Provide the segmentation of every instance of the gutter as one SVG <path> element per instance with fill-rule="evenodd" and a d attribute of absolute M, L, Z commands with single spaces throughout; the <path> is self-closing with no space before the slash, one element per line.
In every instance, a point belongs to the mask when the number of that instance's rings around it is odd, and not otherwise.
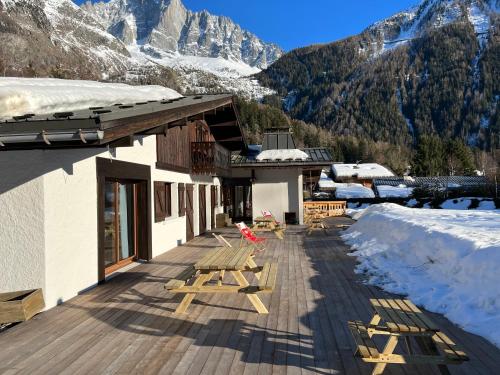
<path fill-rule="evenodd" d="M 80 142 L 85 144 L 89 142 L 98 141 L 102 140 L 104 137 L 104 132 L 99 130 L 83 130 L 79 129 L 77 130 L 61 132 L 55 131 L 47 131 L 43 130 L 42 132 L 21 134 L 1 135 L 0 133 L 0 148 L 5 147 L 9 144 L 26 143 L 44 143 L 50 146 L 52 142 Z"/>

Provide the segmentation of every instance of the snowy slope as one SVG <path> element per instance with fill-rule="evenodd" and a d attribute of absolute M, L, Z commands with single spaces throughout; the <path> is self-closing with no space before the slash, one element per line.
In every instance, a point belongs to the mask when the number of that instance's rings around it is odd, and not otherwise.
<path fill-rule="evenodd" d="M 391 292 L 406 295 L 416 303 L 432 311 L 444 314 L 448 318 L 468 331 L 481 335 L 500 347 L 500 275 L 498 271 L 500 264 L 500 213 L 495 211 L 458 211 L 417 209 L 407 208 L 392 204 L 370 206 L 359 215 L 357 223 L 352 226 L 342 238 L 356 250 L 352 255 L 359 259 L 358 272 L 366 273 L 371 284 L 377 285 Z"/>
<path fill-rule="evenodd" d="M 27 113 L 46 114 L 83 109 L 95 106 L 108 106 L 117 103 L 126 103 L 150 100 L 172 99 L 182 96 L 173 90 L 159 86 L 131 86 L 124 84 L 116 84 L 102 83 L 93 81 L 26 78 L 0 78 L 0 120 Z"/>
<path fill-rule="evenodd" d="M 403 45 L 414 39 L 419 37 L 431 29 L 442 27 L 451 23 L 459 21 L 467 20 L 472 24 L 481 43 L 487 38 L 490 30 L 491 20 L 500 11 L 500 1 L 496 0 L 424 0 L 421 4 L 403 12 L 397 14 L 373 25 L 367 31 L 375 36 L 378 40 L 378 44 L 374 54 L 375 56 Z"/>

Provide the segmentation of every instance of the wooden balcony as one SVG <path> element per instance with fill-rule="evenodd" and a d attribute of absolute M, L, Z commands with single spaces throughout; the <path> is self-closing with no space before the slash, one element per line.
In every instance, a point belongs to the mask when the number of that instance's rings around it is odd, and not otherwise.
<path fill-rule="evenodd" d="M 230 160 L 231 152 L 216 142 L 191 142 L 191 173 L 196 174 L 201 174 L 221 176 L 229 176 L 230 172 Z"/>

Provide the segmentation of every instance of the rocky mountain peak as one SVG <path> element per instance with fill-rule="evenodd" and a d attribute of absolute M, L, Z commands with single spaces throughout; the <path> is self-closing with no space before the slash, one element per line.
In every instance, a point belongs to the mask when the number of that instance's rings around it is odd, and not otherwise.
<path fill-rule="evenodd" d="M 251 33 L 242 29 L 228 17 L 213 15 L 207 11 L 195 12 L 188 10 L 181 0 L 112 0 L 108 2 L 87 3 L 82 6 L 86 11 L 94 15 L 108 31 L 127 45 L 145 45 L 149 48 L 157 49 L 161 52 L 177 53 L 184 55 L 216 58 L 221 57 L 228 60 L 242 62 L 252 67 L 265 68 L 284 53 L 277 45 L 264 42 Z"/>

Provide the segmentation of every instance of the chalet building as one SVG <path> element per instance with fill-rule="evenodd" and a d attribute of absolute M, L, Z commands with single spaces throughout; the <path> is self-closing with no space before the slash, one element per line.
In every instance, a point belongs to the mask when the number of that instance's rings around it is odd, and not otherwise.
<path fill-rule="evenodd" d="M 255 217 L 261 216 L 262 210 L 270 211 L 278 220 L 292 224 L 303 223 L 303 201 L 304 191 L 308 191 L 310 186 L 318 182 L 323 168 L 332 165 L 332 157 L 325 148 L 307 148 L 299 151 L 289 129 L 279 129 L 271 129 L 263 135 L 263 145 L 250 145 L 246 151 L 233 154 L 231 161 L 232 173 L 232 179 L 224 179 L 224 209 L 233 219 L 239 221 L 243 220 L 250 221 Z"/>
<path fill-rule="evenodd" d="M 139 103 L 53 114 L 49 116 L 25 115 L 0 123 L 0 292 L 43 288 L 47 308 L 51 307 L 106 279 L 112 273 L 134 261 L 146 261 L 214 227 L 216 214 L 224 211 L 221 195 L 223 178 L 231 177 L 231 152 L 244 150 L 246 146 L 231 95 L 185 97 L 172 100 Z"/>

